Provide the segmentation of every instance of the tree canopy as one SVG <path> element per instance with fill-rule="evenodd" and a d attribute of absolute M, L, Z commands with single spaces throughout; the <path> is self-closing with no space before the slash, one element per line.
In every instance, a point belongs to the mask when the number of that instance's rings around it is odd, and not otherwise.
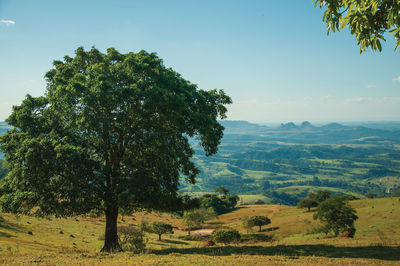
<path fill-rule="evenodd" d="M 201 207 L 207 209 L 211 208 L 213 211 L 219 215 L 233 210 L 237 204 L 238 200 L 239 202 L 239 197 L 235 194 L 222 195 L 210 194 L 205 194 L 199 198 Z"/>
<path fill-rule="evenodd" d="M 8 169 L 7 162 L 1 159 L 0 160 L 0 179 L 4 177 L 8 174 Z"/>
<path fill-rule="evenodd" d="M 369 49 L 382 51 L 381 40 L 385 41 L 385 32 L 391 33 L 396 40 L 396 49 L 400 50 L 400 0 L 313 0 L 316 6 L 326 9 L 323 16 L 323 21 L 326 22 L 328 33 L 338 31 L 348 27 L 360 47 L 360 53 Z"/>
<path fill-rule="evenodd" d="M 53 61 L 54 68 L 46 73 L 47 89 L 45 95 L 40 97 L 26 96 L 21 105 L 15 106 L 7 121 L 13 128 L 0 138 L 10 172 L 1 184 L 1 194 L 0 203 L 4 211 L 42 215 L 72 215 L 83 214 L 95 209 L 103 210 L 106 215 L 106 227 L 104 251 L 121 250 L 118 244 L 116 221 L 120 209 L 149 208 L 164 210 L 174 209 L 180 203 L 177 194 L 180 176 L 184 176 L 193 184 L 199 171 L 191 160 L 194 153 L 187 138 L 197 138 L 208 156 L 215 153 L 223 135 L 223 126 L 216 120 L 225 118 L 227 109 L 224 105 L 231 103 L 231 99 L 223 91 L 213 90 L 207 91 L 199 89 L 170 68 L 165 67 L 162 60 L 154 53 L 143 52 L 122 54 L 110 47 L 105 54 L 94 48 L 87 52 L 81 47 L 76 50 L 74 57 L 65 56 L 63 60 Z"/>
<path fill-rule="evenodd" d="M 347 197 L 336 195 L 327 199 L 319 204 L 316 212 L 314 215 L 314 219 L 320 219 L 324 223 L 327 230 L 329 231 L 333 231 L 336 237 L 340 232 L 348 231 L 353 236 L 355 232 L 354 223 L 358 218 L 355 211 L 352 207 L 348 205 L 347 201 Z"/>

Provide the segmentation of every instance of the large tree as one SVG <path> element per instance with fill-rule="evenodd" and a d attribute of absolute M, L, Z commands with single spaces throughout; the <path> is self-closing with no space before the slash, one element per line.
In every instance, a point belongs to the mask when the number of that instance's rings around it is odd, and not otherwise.
<path fill-rule="evenodd" d="M 348 27 L 360 47 L 360 53 L 370 48 L 382 51 L 381 40 L 385 41 L 385 32 L 391 33 L 396 40 L 396 49 L 400 49 L 400 0 L 313 0 L 316 6 L 326 9 L 323 16 L 323 20 L 326 24 L 329 33 L 331 31 L 335 32 Z"/>
<path fill-rule="evenodd" d="M 215 90 L 207 91 L 199 89 L 170 68 L 166 68 L 156 54 L 144 52 L 122 54 L 110 47 L 105 55 L 94 48 L 88 51 L 78 48 L 74 57 L 65 56 L 63 61 L 53 61 L 54 68 L 46 73 L 47 89 L 43 97 L 27 96 L 20 106 L 15 106 L 7 121 L 13 128 L 0 138 L 1 148 L 9 164 L 10 174 L 2 181 L 0 203 L 4 211 L 42 215 L 55 215 L 59 216 L 83 214 L 95 209 L 104 210 L 106 218 L 105 241 L 102 251 L 119 251 L 117 232 L 117 219 L 119 211 L 137 208 L 172 209 L 180 203 L 177 193 L 180 175 L 184 176 L 193 184 L 199 171 L 191 160 L 194 152 L 187 138 L 197 138 L 207 155 L 216 154 L 224 129 L 216 119 L 226 117 L 226 105 L 232 101 L 224 92 Z"/>

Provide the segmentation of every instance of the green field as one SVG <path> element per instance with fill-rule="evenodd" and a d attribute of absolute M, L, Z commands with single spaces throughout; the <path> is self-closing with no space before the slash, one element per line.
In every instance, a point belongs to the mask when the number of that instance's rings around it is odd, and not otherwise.
<path fill-rule="evenodd" d="M 158 241 L 156 235 L 147 234 L 148 244 L 145 254 L 134 254 L 126 252 L 116 254 L 98 253 L 104 241 L 100 240 L 104 229 L 104 218 L 77 217 L 69 218 L 56 218 L 52 217 L 40 218 L 2 213 L 0 227 L 0 264 L 12 264 L 69 265 L 73 264 L 90 265 L 129 265 L 137 264 L 144 265 L 240 265 L 248 262 L 255 265 L 276 264 L 315 265 L 340 264 L 363 265 L 367 264 L 386 265 L 395 265 L 400 263 L 400 197 L 368 199 L 352 201 L 351 204 L 357 211 L 359 218 L 356 223 L 357 232 L 354 238 L 328 238 L 320 233 L 313 234 L 310 229 L 318 223 L 312 219 L 313 212 L 306 212 L 305 210 L 283 205 L 241 205 L 233 212 L 225 214 L 204 224 L 203 228 L 225 226 L 237 228 L 244 237 L 247 233 L 240 223 L 243 216 L 268 215 L 273 222 L 264 228 L 261 233 L 272 237 L 272 241 L 262 242 L 247 242 L 230 245 L 218 245 L 214 247 L 202 247 L 202 241 L 187 241 L 181 238 L 188 233 L 182 230 L 181 219 L 177 216 L 164 213 L 136 213 L 132 216 L 120 216 L 118 225 L 135 225 L 143 221 L 165 221 L 175 226 L 174 234 L 163 237 L 163 241 Z"/>

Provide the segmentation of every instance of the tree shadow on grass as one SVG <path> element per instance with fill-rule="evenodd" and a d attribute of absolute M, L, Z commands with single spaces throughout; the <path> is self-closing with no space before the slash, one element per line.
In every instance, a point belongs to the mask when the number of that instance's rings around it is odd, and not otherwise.
<path fill-rule="evenodd" d="M 280 229 L 280 227 L 270 227 L 272 228 L 267 228 L 262 231 L 264 231 L 268 232 L 273 231 Z"/>
<path fill-rule="evenodd" d="M 0 237 L 4 237 L 8 238 L 15 237 L 15 235 L 13 235 L 8 232 L 4 232 L 3 230 L 11 231 L 15 233 L 22 232 L 24 228 L 22 226 L 6 221 L 3 217 L 0 222 Z"/>
<path fill-rule="evenodd" d="M 179 241 L 177 240 L 165 239 L 162 241 L 168 243 L 172 244 L 176 244 L 189 245 L 187 242 Z"/>
<path fill-rule="evenodd" d="M 2 220 L 0 223 L 0 229 L 7 230 L 15 232 L 22 232 L 24 228 L 22 226 L 9 222 L 5 220 Z M 4 234 L 6 234 L 5 232 Z"/>
<path fill-rule="evenodd" d="M 14 235 L 9 234 L 5 232 L 0 232 L 0 237 L 4 237 L 8 238 L 15 237 Z"/>
<path fill-rule="evenodd" d="M 152 254 L 165 255 L 172 253 L 189 254 L 194 254 L 214 256 L 229 256 L 233 254 L 252 255 L 265 255 L 272 256 L 276 255 L 281 256 L 312 256 L 334 258 L 363 258 L 387 260 L 400 260 L 400 247 L 382 246 L 349 247 L 340 247 L 328 245 L 279 245 L 275 246 L 269 246 L 265 247 L 261 246 L 227 246 L 217 247 L 195 248 L 173 248 L 153 251 Z"/>

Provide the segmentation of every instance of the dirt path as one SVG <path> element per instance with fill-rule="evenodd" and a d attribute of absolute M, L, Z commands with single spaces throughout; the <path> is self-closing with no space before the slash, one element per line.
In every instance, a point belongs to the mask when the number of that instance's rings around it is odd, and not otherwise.
<path fill-rule="evenodd" d="M 196 234 L 210 234 L 216 229 L 201 229 L 197 230 L 191 231 L 191 233 Z"/>
<path fill-rule="evenodd" d="M 275 207 L 271 209 L 272 211 L 272 213 L 271 213 L 267 216 L 270 220 L 274 215 L 275 214 L 280 211 L 279 210 L 279 209 Z"/>

